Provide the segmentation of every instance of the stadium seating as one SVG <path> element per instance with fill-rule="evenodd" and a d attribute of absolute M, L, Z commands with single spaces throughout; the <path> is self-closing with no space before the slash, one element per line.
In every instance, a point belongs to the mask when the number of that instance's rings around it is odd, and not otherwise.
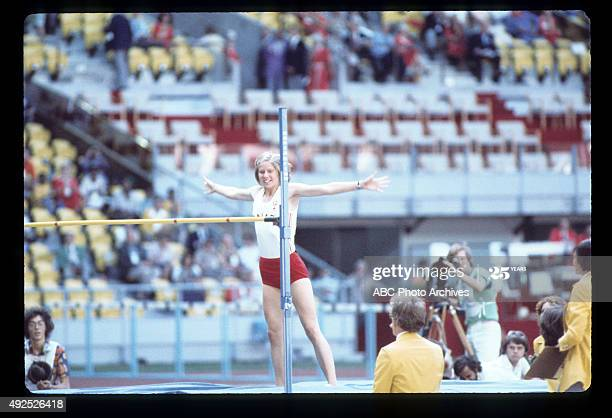
<path fill-rule="evenodd" d="M 150 67 L 154 80 L 158 81 L 162 74 L 168 71 L 172 68 L 172 58 L 168 51 L 164 48 L 160 47 L 149 47 L 147 51 L 149 57 Z"/>
<path fill-rule="evenodd" d="M 150 69 L 150 57 L 143 48 L 137 47 L 131 47 L 128 52 L 128 65 L 130 74 L 134 75 L 136 79 L 139 79 L 143 71 Z"/>
<path fill-rule="evenodd" d="M 82 29 L 83 13 L 60 13 L 59 16 L 60 25 L 63 37 L 69 44 L 75 36 L 81 33 Z"/>

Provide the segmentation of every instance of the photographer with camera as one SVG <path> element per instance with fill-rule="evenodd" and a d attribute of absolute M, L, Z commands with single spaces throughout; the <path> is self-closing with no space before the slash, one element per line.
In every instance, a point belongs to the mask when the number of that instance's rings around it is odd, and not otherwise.
<path fill-rule="evenodd" d="M 480 362 L 486 362 L 494 360 L 498 357 L 500 350 L 502 335 L 496 298 L 499 290 L 487 271 L 474 265 L 471 250 L 466 244 L 455 243 L 450 248 L 447 258 L 448 262 L 464 273 L 456 275 L 460 281 L 459 285 L 470 290 L 470 296 L 462 297 L 461 305 L 465 311 L 465 317 L 467 328 L 467 338 L 474 351 L 476 356 Z"/>
<path fill-rule="evenodd" d="M 58 343 L 49 339 L 54 327 L 53 321 L 48 311 L 39 307 L 35 307 L 26 311 L 24 317 L 25 386 L 31 391 L 39 389 L 70 389 L 70 384 L 68 374 L 68 366 L 64 348 Z"/>

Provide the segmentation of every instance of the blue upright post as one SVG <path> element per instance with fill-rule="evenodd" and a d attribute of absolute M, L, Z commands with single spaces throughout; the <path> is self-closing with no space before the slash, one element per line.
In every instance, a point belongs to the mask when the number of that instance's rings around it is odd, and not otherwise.
<path fill-rule="evenodd" d="M 177 292 L 177 300 L 175 306 L 175 371 L 177 375 L 184 375 L 185 371 L 183 353 L 182 321 L 183 320 L 182 313 L 182 309 L 181 292 L 179 289 Z"/>
<path fill-rule="evenodd" d="M 139 368 L 137 356 L 137 319 L 136 304 L 132 303 L 129 307 L 130 315 L 130 370 L 132 376 L 137 376 L 139 373 Z"/>
<path fill-rule="evenodd" d="M 288 198 L 288 188 L 289 174 L 288 170 L 287 117 L 287 108 L 279 108 L 279 132 L 281 175 L 280 181 L 281 193 L 280 218 L 279 222 L 280 230 L 280 250 L 281 298 L 280 302 L 284 315 L 284 347 L 285 351 L 284 360 L 285 378 L 284 380 L 286 393 L 292 393 L 292 352 L 291 329 L 291 314 L 292 304 L 290 282 L 289 246 L 291 235 L 291 231 L 289 223 Z"/>
<path fill-rule="evenodd" d="M 94 372 L 92 354 L 92 321 L 91 302 L 87 301 L 85 305 L 85 330 L 86 362 L 86 371 L 87 375 L 93 375 Z"/>
<path fill-rule="evenodd" d="M 365 315 L 365 336 L 366 354 L 367 374 L 369 379 L 372 379 L 374 376 L 374 371 L 376 355 L 376 314 L 371 305 L 366 308 Z"/>

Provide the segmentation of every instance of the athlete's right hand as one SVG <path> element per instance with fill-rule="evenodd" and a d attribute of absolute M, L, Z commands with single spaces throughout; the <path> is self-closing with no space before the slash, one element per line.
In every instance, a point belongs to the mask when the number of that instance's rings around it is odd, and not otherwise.
<path fill-rule="evenodd" d="M 204 186 L 208 194 L 211 194 L 215 192 L 214 185 L 214 183 L 208 179 L 209 178 L 204 177 Z"/>

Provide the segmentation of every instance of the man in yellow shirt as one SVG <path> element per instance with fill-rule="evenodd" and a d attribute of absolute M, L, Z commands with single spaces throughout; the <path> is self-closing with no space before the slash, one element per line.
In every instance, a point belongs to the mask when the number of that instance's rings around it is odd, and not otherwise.
<path fill-rule="evenodd" d="M 567 355 L 564 361 L 559 379 L 559 392 L 579 392 L 588 389 L 591 383 L 591 307 L 592 298 L 591 277 L 591 243 L 589 239 L 583 241 L 575 248 L 573 256 L 573 263 L 577 273 L 583 277 L 573 286 L 569 301 L 565 309 L 564 318 L 565 332 L 558 342 L 559 351 L 567 351 Z"/>
<path fill-rule="evenodd" d="M 391 328 L 397 340 L 387 345 L 380 350 L 376 363 L 373 389 L 374 393 L 405 393 L 438 392 L 443 375 L 445 365 L 442 350 L 440 346 L 419 335 L 418 331 L 425 325 L 426 315 L 425 301 L 417 297 L 400 297 L 396 295 L 391 300 Z"/>

